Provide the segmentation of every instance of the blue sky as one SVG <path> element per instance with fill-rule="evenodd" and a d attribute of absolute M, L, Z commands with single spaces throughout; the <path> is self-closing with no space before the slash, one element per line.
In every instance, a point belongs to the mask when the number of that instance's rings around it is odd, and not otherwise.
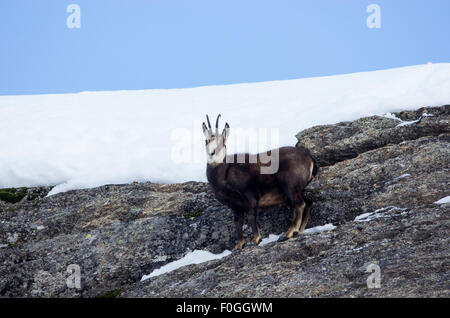
<path fill-rule="evenodd" d="M 0 95 L 63 93 L 87 91 L 130 89 L 175 88 L 288 79 L 367 71 L 434 62 L 450 62 L 450 1 L 446 0 L 354 0 L 276 1 L 194 0 L 186 1 L 158 0 L 0 0 Z M 67 6 L 74 3 L 81 7 L 81 29 L 70 29 L 66 26 Z M 368 4 L 379 4 L 381 11 L 381 29 L 369 29 L 366 24 Z"/>

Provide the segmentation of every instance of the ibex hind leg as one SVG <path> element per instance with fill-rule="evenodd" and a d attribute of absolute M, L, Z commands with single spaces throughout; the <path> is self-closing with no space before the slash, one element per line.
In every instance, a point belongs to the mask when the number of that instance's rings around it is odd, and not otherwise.
<path fill-rule="evenodd" d="M 287 232 L 279 237 L 278 242 L 282 242 L 287 240 L 293 237 L 295 232 L 296 234 L 301 226 L 303 218 L 303 213 L 306 205 L 302 200 L 302 203 L 298 204 L 294 207 L 294 217 L 292 223 Z"/>
<path fill-rule="evenodd" d="M 304 215 L 304 210 L 306 206 L 305 202 L 303 200 L 301 203 L 296 205 L 294 208 L 295 212 L 294 213 L 295 217 L 292 223 L 292 224 L 288 230 L 285 235 L 289 238 L 292 238 L 294 235 L 294 233 L 298 232 L 299 229 L 302 223 Z"/>
<path fill-rule="evenodd" d="M 306 205 L 304 209 L 302 221 L 299 229 L 297 231 L 299 232 L 296 234 L 302 234 L 305 229 L 309 220 L 311 212 L 312 207 L 313 205 L 313 201 L 309 199 L 305 198 Z"/>
<path fill-rule="evenodd" d="M 293 218 L 292 223 L 290 227 L 287 232 L 278 239 L 279 242 L 287 240 L 293 237 L 295 232 L 297 232 L 300 227 L 302 223 L 303 216 L 303 212 L 306 205 L 305 201 L 304 201 L 302 196 L 300 192 L 294 193 L 290 191 L 286 191 L 286 195 L 289 202 L 293 208 Z"/>

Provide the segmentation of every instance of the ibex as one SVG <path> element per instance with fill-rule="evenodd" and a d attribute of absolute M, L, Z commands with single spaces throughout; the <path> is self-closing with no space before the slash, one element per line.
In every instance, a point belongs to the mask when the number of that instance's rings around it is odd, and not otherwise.
<path fill-rule="evenodd" d="M 280 236 L 279 241 L 287 240 L 293 237 L 295 233 L 301 234 L 306 226 L 310 216 L 312 201 L 303 196 L 303 190 L 318 172 L 318 166 L 307 148 L 299 147 L 284 147 L 255 155 L 245 154 L 226 155 L 226 143 L 230 130 L 228 122 L 220 135 L 218 126 L 220 115 L 216 119 L 215 133 L 213 132 L 207 115 L 208 128 L 204 122 L 202 128 L 206 138 L 207 170 L 207 178 L 218 201 L 232 209 L 234 213 L 234 218 L 237 234 L 237 243 L 234 249 L 239 250 L 243 248 L 245 243 L 242 229 L 246 213 L 253 232 L 253 239 L 248 246 L 260 244 L 261 238 L 257 223 L 257 217 L 260 208 L 286 203 L 293 208 L 293 219 L 292 224 L 284 235 Z M 278 160 L 278 170 L 270 174 L 261 173 L 261 169 L 268 166 L 272 162 L 263 162 L 262 158 L 270 156 L 270 160 Z"/>

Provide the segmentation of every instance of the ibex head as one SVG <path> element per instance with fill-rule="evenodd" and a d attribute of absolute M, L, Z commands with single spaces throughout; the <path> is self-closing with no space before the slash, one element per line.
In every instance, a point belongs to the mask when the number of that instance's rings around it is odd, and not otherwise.
<path fill-rule="evenodd" d="M 223 163 L 225 159 L 226 155 L 226 146 L 225 144 L 229 134 L 230 127 L 227 122 L 221 134 L 219 134 L 219 129 L 218 127 L 219 119 L 221 115 L 219 114 L 216 120 L 215 132 L 213 132 L 211 126 L 208 115 L 206 115 L 208 126 L 203 122 L 202 128 L 206 139 L 205 144 L 206 151 L 208 163 L 213 165 Z"/>

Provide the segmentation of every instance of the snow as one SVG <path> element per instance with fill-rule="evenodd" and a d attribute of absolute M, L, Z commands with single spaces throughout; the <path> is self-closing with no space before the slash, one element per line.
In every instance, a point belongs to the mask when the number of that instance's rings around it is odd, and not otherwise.
<path fill-rule="evenodd" d="M 50 194 L 74 189 L 94 187 L 106 184 L 145 181 L 168 183 L 191 181 L 206 181 L 205 171 L 204 138 L 200 127 L 207 112 L 213 121 L 218 113 L 222 113 L 221 124 L 228 122 L 231 127 L 227 148 L 229 152 L 242 151 L 258 152 L 285 145 L 296 145 L 295 134 L 312 126 L 354 120 L 363 117 L 419 108 L 425 106 L 438 106 L 450 103 L 450 63 L 422 65 L 370 72 L 302 79 L 180 89 L 95 92 L 85 92 L 73 94 L 16 96 L 0 96 L 0 187 L 12 187 L 46 185 L 57 185 Z M 245 132 L 257 137 L 253 141 L 242 137 Z"/>
<path fill-rule="evenodd" d="M 311 234 L 320 233 L 322 232 L 334 230 L 337 227 L 330 223 L 322 226 L 317 226 L 312 228 L 306 229 L 304 230 L 303 234 Z"/>
<path fill-rule="evenodd" d="M 386 206 L 388 207 L 383 207 L 374 211 L 374 212 L 363 213 L 363 214 L 357 216 L 354 220 L 354 221 L 359 222 L 368 222 L 374 219 L 381 218 L 387 218 L 393 216 L 392 212 L 398 211 L 402 211 L 401 214 L 408 213 L 406 212 L 407 208 L 401 208 L 393 206 Z"/>
<path fill-rule="evenodd" d="M 400 118 L 396 117 L 396 115 L 389 112 L 388 112 L 382 116 L 384 117 L 395 120 L 403 122 L 402 121 Z"/>
<path fill-rule="evenodd" d="M 398 127 L 400 127 L 412 125 L 419 122 L 422 118 L 423 117 L 432 117 L 433 115 L 425 113 L 426 114 L 424 114 L 416 120 L 410 121 L 404 121 L 397 117 L 393 114 L 389 112 L 383 115 L 383 117 L 384 117 L 396 120 L 400 122 L 397 126 Z"/>
<path fill-rule="evenodd" d="M 364 213 L 360 215 L 357 216 L 354 220 L 354 221 L 361 222 L 367 222 L 371 220 L 373 218 L 369 218 L 374 215 L 374 212 L 367 212 L 369 213 Z"/>
<path fill-rule="evenodd" d="M 419 119 L 411 121 L 403 121 L 398 125 L 396 126 L 399 127 L 400 127 L 412 125 L 416 123 L 421 122 L 419 121 L 423 118 L 421 116 Z"/>
<path fill-rule="evenodd" d="M 226 250 L 219 254 L 214 254 L 208 251 L 200 250 L 195 250 L 188 253 L 182 258 L 176 261 L 167 264 L 158 269 L 154 270 L 153 272 L 148 275 L 144 275 L 141 279 L 141 281 L 167 273 L 175 270 L 182 267 L 193 264 L 198 264 L 209 261 L 214 260 L 220 259 L 227 256 L 231 254 L 231 251 Z"/>
<path fill-rule="evenodd" d="M 450 196 L 447 196 L 443 198 L 433 203 L 438 204 L 445 204 L 450 203 Z"/>
<path fill-rule="evenodd" d="M 330 223 L 322 226 L 318 226 L 307 229 L 306 228 L 302 234 L 311 234 L 322 233 L 322 232 L 334 230 L 337 227 Z M 259 245 L 259 246 L 263 246 L 273 242 L 277 241 L 280 235 L 271 234 L 267 237 L 262 239 Z"/>
<path fill-rule="evenodd" d="M 397 180 L 402 179 L 408 177 L 412 176 L 411 175 L 407 173 L 405 174 L 403 174 L 399 176 L 394 178 L 393 180 Z"/>
<path fill-rule="evenodd" d="M 270 234 L 267 238 L 263 238 L 259 244 L 259 246 L 263 246 L 273 242 L 276 242 L 278 240 L 279 236 L 280 235 Z"/>

